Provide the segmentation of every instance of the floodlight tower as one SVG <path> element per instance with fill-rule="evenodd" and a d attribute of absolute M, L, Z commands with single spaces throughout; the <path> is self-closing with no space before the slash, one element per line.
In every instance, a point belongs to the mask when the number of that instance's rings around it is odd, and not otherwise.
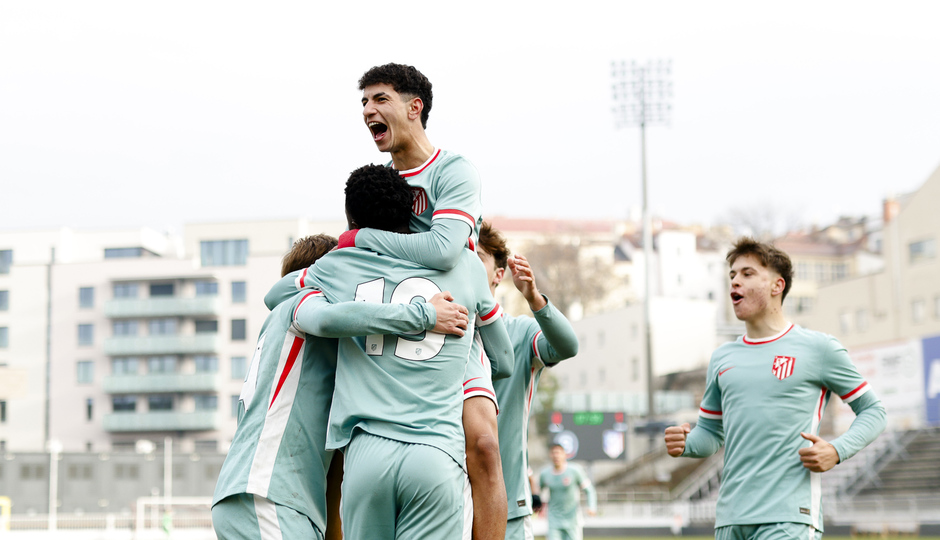
<path fill-rule="evenodd" d="M 647 125 L 669 125 L 671 113 L 670 99 L 672 94 L 671 71 L 671 60 L 658 60 L 641 64 L 623 61 L 611 63 L 612 89 L 615 105 L 612 110 L 617 128 L 639 126 L 641 138 L 641 161 L 645 294 L 644 307 L 647 389 L 648 397 L 648 421 L 652 421 L 655 416 L 654 395 L 654 382 L 650 324 L 652 236 L 652 226 L 648 198 L 645 131 Z"/>

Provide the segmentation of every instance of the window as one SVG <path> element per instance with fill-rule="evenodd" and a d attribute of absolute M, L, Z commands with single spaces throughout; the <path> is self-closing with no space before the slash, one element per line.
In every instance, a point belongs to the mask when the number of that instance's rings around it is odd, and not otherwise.
<path fill-rule="evenodd" d="M 248 249 L 248 239 L 238 240 L 200 241 L 201 263 L 202 266 L 241 266 L 246 265 Z"/>
<path fill-rule="evenodd" d="M 247 356 L 231 357 L 231 378 L 237 380 L 244 380 L 247 374 Z"/>
<path fill-rule="evenodd" d="M 93 383 L 94 373 L 94 361 L 77 361 L 77 384 L 89 384 Z"/>
<path fill-rule="evenodd" d="M 138 287 L 137 283 L 115 283 L 113 286 L 113 292 L 114 298 L 138 298 Z"/>
<path fill-rule="evenodd" d="M 177 332 L 177 318 L 162 318 L 160 319 L 153 319 L 149 321 L 149 335 L 175 335 Z"/>
<path fill-rule="evenodd" d="M 238 395 L 231 395 L 231 418 L 237 418 L 238 416 L 239 410 L 240 396 Z"/>
<path fill-rule="evenodd" d="M 802 280 L 810 280 L 810 265 L 805 262 L 798 262 L 796 269 L 796 275 L 797 279 Z"/>
<path fill-rule="evenodd" d="M 795 297 L 795 309 L 796 313 L 805 313 L 809 312 L 812 308 L 813 304 L 813 297 Z"/>
<path fill-rule="evenodd" d="M 0 311 L 9 311 L 9 291 L 5 290 L 0 290 Z"/>
<path fill-rule="evenodd" d="M 216 395 L 200 394 L 194 395 L 195 403 L 195 410 L 200 411 L 212 411 L 217 410 L 217 403 L 218 399 Z"/>
<path fill-rule="evenodd" d="M 167 283 L 163 284 L 150 284 L 149 289 L 151 297 L 156 297 L 173 296 L 175 287 L 173 283 Z"/>
<path fill-rule="evenodd" d="M 12 266 L 13 254 L 12 250 L 0 250 L 0 274 L 10 274 L 10 267 Z"/>
<path fill-rule="evenodd" d="M 112 359 L 112 375 L 132 375 L 138 373 L 138 358 L 132 357 L 118 357 Z"/>
<path fill-rule="evenodd" d="M 153 374 L 162 373 L 174 373 L 176 370 L 176 363 L 177 359 L 176 356 L 168 355 L 170 356 L 156 356 L 148 358 L 148 372 Z"/>
<path fill-rule="evenodd" d="M 212 281 L 196 281 L 195 284 L 196 296 L 213 296 L 218 295 L 218 282 Z"/>
<path fill-rule="evenodd" d="M 214 373 L 218 371 L 218 358 L 215 356 L 195 356 L 194 360 L 195 362 L 195 371 L 198 373 Z"/>
<path fill-rule="evenodd" d="M 847 265 L 844 263 L 834 263 L 831 268 L 832 280 L 841 280 L 847 278 Z"/>
<path fill-rule="evenodd" d="M 605 332 L 602 330 L 598 332 L 598 347 L 602 349 L 605 345 Z"/>
<path fill-rule="evenodd" d="M 105 248 L 104 253 L 105 259 L 122 258 L 138 258 L 143 256 L 144 250 L 140 247 L 127 247 L 125 248 Z"/>
<path fill-rule="evenodd" d="M 94 287 L 80 287 L 79 290 L 79 308 L 94 308 Z"/>
<path fill-rule="evenodd" d="M 70 464 L 67 469 L 67 476 L 69 480 L 78 480 L 82 479 L 87 480 L 91 480 L 93 475 L 92 465 L 88 464 Z"/>
<path fill-rule="evenodd" d="M 815 271 L 814 280 L 817 282 L 825 282 L 827 277 L 826 272 L 826 266 L 822 263 L 815 263 Z"/>
<path fill-rule="evenodd" d="M 631 361 L 632 372 L 631 375 L 631 380 L 635 382 L 639 380 L 639 375 L 640 371 L 639 366 L 639 360 L 637 357 L 633 357 Z"/>
<path fill-rule="evenodd" d="M 44 465 L 31 465 L 28 464 L 20 466 L 20 480 L 28 480 L 32 479 L 37 480 L 48 480 Z"/>
<path fill-rule="evenodd" d="M 86 398 L 86 421 L 93 421 L 93 398 Z"/>
<path fill-rule="evenodd" d="M 921 323 L 925 321 L 926 315 L 926 301 L 923 299 L 916 299 L 911 302 L 912 323 Z"/>
<path fill-rule="evenodd" d="M 246 320 L 242 319 L 233 319 L 231 322 L 231 339 L 234 341 L 240 341 L 246 339 Z"/>
<path fill-rule="evenodd" d="M 0 400 L 0 423 L 6 423 L 7 419 L 7 402 L 4 400 Z"/>
<path fill-rule="evenodd" d="M 113 412 L 132 412 L 136 411 L 136 404 L 137 400 L 136 396 L 112 396 L 112 408 Z"/>
<path fill-rule="evenodd" d="M 9 331 L 8 327 L 0 327 L 0 349 L 4 349 L 9 347 Z"/>
<path fill-rule="evenodd" d="M 78 324 L 78 345 L 92 345 L 94 341 L 94 328 L 93 324 Z"/>
<path fill-rule="evenodd" d="M 138 478 L 139 474 L 139 466 L 132 464 L 123 464 L 119 463 L 114 465 L 114 479 L 128 479 L 133 480 Z"/>
<path fill-rule="evenodd" d="M 137 321 L 129 320 L 113 321 L 113 336 L 136 336 L 138 333 L 138 326 Z"/>
<path fill-rule="evenodd" d="M 148 398 L 148 407 L 149 411 L 168 411 L 173 410 L 173 395 L 150 395 Z"/>
<path fill-rule="evenodd" d="M 910 262 L 914 263 L 935 258 L 936 254 L 935 239 L 930 239 L 909 243 L 909 252 Z"/>
<path fill-rule="evenodd" d="M 862 332 L 867 331 L 868 327 L 868 315 L 867 310 L 863 309 L 856 310 L 856 327 L 857 331 Z"/>
<path fill-rule="evenodd" d="M 846 334 L 850 331 L 851 325 L 851 317 L 849 311 L 842 311 L 839 316 L 840 330 L 842 334 Z"/>
<path fill-rule="evenodd" d="M 242 281 L 238 281 L 236 282 L 232 282 L 232 303 L 245 303 L 246 301 L 247 293 L 246 282 Z"/>

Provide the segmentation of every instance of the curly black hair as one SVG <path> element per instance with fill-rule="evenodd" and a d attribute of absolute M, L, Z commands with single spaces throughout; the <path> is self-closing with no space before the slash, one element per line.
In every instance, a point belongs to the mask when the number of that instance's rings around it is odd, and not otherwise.
<path fill-rule="evenodd" d="M 413 198 L 411 188 L 395 169 L 379 165 L 367 165 L 357 169 L 351 173 L 345 188 L 347 216 L 360 228 L 371 228 L 389 231 L 397 231 L 401 229 L 407 229 L 411 215 Z"/>
<path fill-rule="evenodd" d="M 422 127 L 427 129 L 427 121 L 432 105 L 433 94 L 431 82 L 419 71 L 413 66 L 391 63 L 380 66 L 374 66 L 362 75 L 359 81 L 359 91 L 363 90 L 367 87 L 377 84 L 389 84 L 397 93 L 420 98 L 423 103 L 423 109 L 421 115 Z"/>

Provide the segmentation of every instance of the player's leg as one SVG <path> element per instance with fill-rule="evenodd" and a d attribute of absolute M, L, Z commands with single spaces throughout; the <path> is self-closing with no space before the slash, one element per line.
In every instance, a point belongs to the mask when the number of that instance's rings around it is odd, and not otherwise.
<path fill-rule="evenodd" d="M 327 486 L 326 491 L 327 513 L 326 517 L 327 521 L 325 537 L 325 540 L 342 540 L 342 522 L 340 513 L 341 493 L 341 489 L 343 477 L 343 453 L 340 451 L 335 451 L 333 455 L 327 475 Z"/>
<path fill-rule="evenodd" d="M 224 498 L 212 508 L 212 518 L 215 531 L 219 540 L 279 540 L 297 538 L 307 538 L 322 540 L 322 534 L 305 515 L 288 507 L 276 504 L 265 498 L 249 494 L 239 494 Z"/>
<path fill-rule="evenodd" d="M 395 476 L 400 464 L 401 454 L 401 443 L 373 435 L 357 430 L 344 451 L 345 462 L 342 489 L 342 503 L 341 508 L 344 538 L 354 539 L 391 538 L 391 531 L 395 530 L 396 509 L 395 492 Z"/>
<path fill-rule="evenodd" d="M 472 489 L 473 509 L 473 540 L 498 540 L 504 538 L 507 518 L 507 499 L 499 449 L 496 406 L 489 397 L 477 396 L 464 400 L 463 421 L 466 440 L 467 468 Z"/>
<path fill-rule="evenodd" d="M 523 516 L 509 520 L 507 521 L 506 529 L 505 540 L 534 540 L 534 534 L 531 516 Z"/>
<path fill-rule="evenodd" d="M 399 512 L 394 530 L 396 539 L 451 540 L 461 537 L 463 526 L 463 512 L 464 472 L 454 459 L 440 449 L 425 444 L 403 444 L 399 451 L 402 456 L 396 487 Z M 368 538 L 355 536 L 349 538 Z"/>

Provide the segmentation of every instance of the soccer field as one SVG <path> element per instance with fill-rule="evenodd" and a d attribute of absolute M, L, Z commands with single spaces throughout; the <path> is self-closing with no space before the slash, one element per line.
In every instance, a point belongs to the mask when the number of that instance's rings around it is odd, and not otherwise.
<path fill-rule="evenodd" d="M 901 536 L 887 536 L 883 537 L 879 535 L 841 536 L 828 536 L 824 534 L 823 540 L 857 540 L 867 538 L 877 538 L 880 540 L 910 540 L 914 538 L 921 540 L 940 540 L 940 537 L 926 536 L 915 536 L 911 535 Z M 713 536 L 682 536 L 678 537 L 662 536 L 647 537 L 633 536 L 601 537 L 586 537 L 592 540 L 664 540 L 668 538 L 680 538 L 683 540 L 713 540 Z M 545 540 L 545 536 L 536 536 L 535 540 Z"/>

